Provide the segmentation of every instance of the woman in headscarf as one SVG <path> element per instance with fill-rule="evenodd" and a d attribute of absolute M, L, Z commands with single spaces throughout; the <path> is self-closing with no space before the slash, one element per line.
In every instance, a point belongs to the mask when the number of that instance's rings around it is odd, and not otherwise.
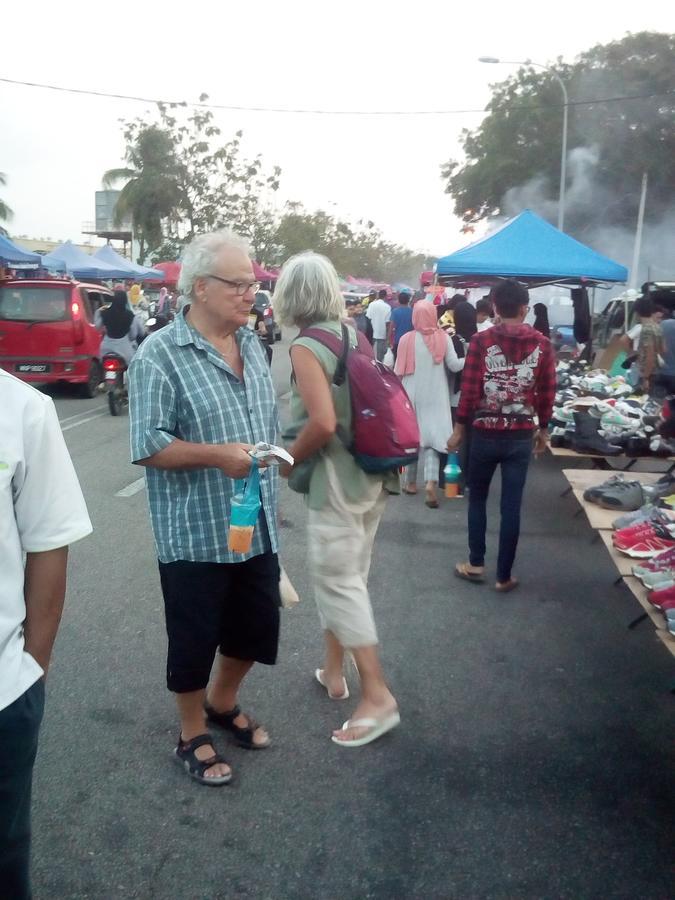
<path fill-rule="evenodd" d="M 160 290 L 157 306 L 157 315 L 168 315 L 170 311 L 170 296 L 166 287 L 162 287 Z"/>
<path fill-rule="evenodd" d="M 143 326 L 128 306 L 126 292 L 122 290 L 115 290 L 110 306 L 97 310 L 95 318 L 95 327 L 104 334 L 101 346 L 101 355 L 111 352 L 116 353 L 125 359 L 128 367 L 136 351 L 137 345 L 144 337 Z"/>
<path fill-rule="evenodd" d="M 413 331 L 404 335 L 399 343 L 395 371 L 400 377 L 416 412 L 420 433 L 420 459 L 423 463 L 426 495 L 425 504 L 430 508 L 438 508 L 438 487 L 440 454 L 445 452 L 448 436 L 452 430 L 452 418 L 446 368 L 453 372 L 458 372 L 464 367 L 464 360 L 458 358 L 452 341 L 438 325 L 435 306 L 427 301 L 419 301 L 413 309 Z M 406 493 L 413 494 L 417 492 L 417 463 L 407 467 Z"/>
<path fill-rule="evenodd" d="M 533 327 L 543 335 L 548 338 L 550 338 L 550 329 L 548 317 L 548 313 L 546 305 L 542 303 L 536 303 L 533 308 L 535 316 Z"/>

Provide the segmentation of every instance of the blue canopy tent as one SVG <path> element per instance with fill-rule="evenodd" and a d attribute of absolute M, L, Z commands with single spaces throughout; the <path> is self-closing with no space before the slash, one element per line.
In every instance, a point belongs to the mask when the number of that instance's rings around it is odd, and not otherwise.
<path fill-rule="evenodd" d="M 94 258 L 102 261 L 119 269 L 124 270 L 129 273 L 123 277 L 139 280 L 163 278 L 163 273 L 159 270 L 135 264 L 118 253 L 115 250 L 109 243 L 95 251 Z"/>
<path fill-rule="evenodd" d="M 78 248 L 70 241 L 66 241 L 50 253 L 41 258 L 41 264 L 50 271 L 63 272 L 77 279 L 91 279 L 106 280 L 129 277 L 128 271 L 96 259 Z"/>
<path fill-rule="evenodd" d="M 629 276 L 626 268 L 568 236 L 529 210 L 524 211 L 487 236 L 450 255 L 438 260 L 435 269 L 438 282 L 466 286 L 491 283 L 499 278 L 513 277 L 532 286 L 549 284 L 586 285 L 605 283 L 625 282 Z"/>
<path fill-rule="evenodd" d="M 0 263 L 10 268 L 17 269 L 38 269 L 42 264 L 42 257 L 38 254 L 28 252 L 18 247 L 8 238 L 0 234 Z"/>

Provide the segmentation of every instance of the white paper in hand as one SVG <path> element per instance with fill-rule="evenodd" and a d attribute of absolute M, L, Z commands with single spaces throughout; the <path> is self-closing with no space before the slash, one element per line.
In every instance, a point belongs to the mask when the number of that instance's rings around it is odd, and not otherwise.
<path fill-rule="evenodd" d="M 269 465 L 277 465 L 281 462 L 285 462 L 292 466 L 295 463 L 293 457 L 283 448 L 263 442 L 258 442 L 248 454 L 254 459 L 264 461 Z"/>

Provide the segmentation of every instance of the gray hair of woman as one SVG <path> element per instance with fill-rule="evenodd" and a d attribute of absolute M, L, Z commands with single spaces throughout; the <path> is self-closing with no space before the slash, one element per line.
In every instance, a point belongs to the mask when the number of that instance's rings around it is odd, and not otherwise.
<path fill-rule="evenodd" d="M 180 293 L 189 298 L 193 297 L 194 284 L 197 279 L 212 274 L 217 258 L 223 249 L 229 248 L 243 251 L 248 256 L 251 252 L 246 240 L 230 230 L 222 230 L 215 232 L 199 235 L 192 240 L 183 251 L 181 262 L 181 270 L 177 285 Z"/>
<path fill-rule="evenodd" d="M 283 325 L 304 327 L 317 322 L 341 320 L 345 313 L 345 305 L 336 271 L 329 259 L 322 255 L 311 252 L 305 252 L 290 258 L 284 265 L 276 286 L 274 296 L 274 306 L 275 318 Z"/>

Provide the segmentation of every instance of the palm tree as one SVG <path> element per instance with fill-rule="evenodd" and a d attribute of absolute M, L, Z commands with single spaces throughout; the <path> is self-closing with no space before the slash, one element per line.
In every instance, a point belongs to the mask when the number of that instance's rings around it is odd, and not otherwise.
<path fill-rule="evenodd" d="M 13 216 L 13 210 L 0 198 L 0 221 L 10 221 Z M 5 173 L 0 172 L 0 186 L 6 186 L 7 180 Z M 0 225 L 0 234 L 7 235 L 7 231 Z"/>
<path fill-rule="evenodd" d="M 161 244 L 163 239 L 162 220 L 174 216 L 181 200 L 181 194 L 178 182 L 178 168 L 170 135 L 153 124 L 140 129 L 127 146 L 125 157 L 130 166 L 108 170 L 103 176 L 103 185 L 107 190 L 120 181 L 126 182 L 115 205 L 115 219 L 118 224 L 130 215 L 140 246 L 139 263 L 143 261 L 147 253 Z"/>

